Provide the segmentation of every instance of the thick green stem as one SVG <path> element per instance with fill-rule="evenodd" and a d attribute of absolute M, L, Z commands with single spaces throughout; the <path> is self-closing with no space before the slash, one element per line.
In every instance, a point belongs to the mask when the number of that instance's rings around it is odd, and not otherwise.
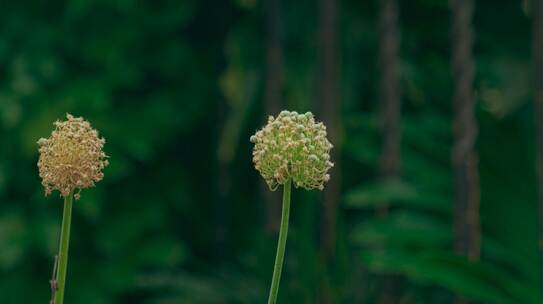
<path fill-rule="evenodd" d="M 58 289 L 55 294 L 55 304 L 63 304 L 67 270 L 69 245 L 70 233 L 71 219 L 73 198 L 73 193 L 71 193 L 64 199 L 64 207 L 61 233 L 59 255 L 58 264 L 58 270 L 56 280 Z"/>
<path fill-rule="evenodd" d="M 274 268 L 271 287 L 268 302 L 268 304 L 276 304 L 278 292 L 282 270 L 284 256 L 288 231 L 289 220 L 290 206 L 291 186 L 291 182 L 289 179 L 284 185 L 282 213 L 281 224 L 279 234 L 278 244 Z"/>

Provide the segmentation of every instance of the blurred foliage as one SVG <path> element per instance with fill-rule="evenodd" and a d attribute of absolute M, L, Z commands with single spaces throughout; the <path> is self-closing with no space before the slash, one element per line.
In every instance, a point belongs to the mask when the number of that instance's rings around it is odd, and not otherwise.
<path fill-rule="evenodd" d="M 263 98 L 265 70 L 265 4 L 257 0 L 215 1 L 139 1 L 131 0 L 48 2 L 24 0 L 0 3 L 0 257 L 0 303 L 45 303 L 50 298 L 49 280 L 57 247 L 62 205 L 58 195 L 44 198 L 37 172 L 37 139 L 49 135 L 53 122 L 68 112 L 88 118 L 107 140 L 106 149 L 112 160 L 103 180 L 95 189 L 85 190 L 75 206 L 67 294 L 67 303 L 264 303 L 274 260 L 276 237 L 266 232 L 261 179 L 252 167 L 249 135 L 265 121 Z M 375 303 L 384 290 L 382 274 L 396 274 L 402 279 L 396 292 L 402 303 L 447 303 L 458 293 L 478 303 L 541 303 L 538 255 L 533 127 L 530 84 L 530 19 L 522 11 L 521 1 L 477 1 L 475 16 L 476 95 L 478 107 L 483 245 L 481 262 L 471 262 L 452 254 L 451 96 L 449 14 L 447 0 L 400 1 L 401 53 L 403 112 L 402 123 L 402 179 L 381 183 L 376 172 L 381 143 L 377 127 L 377 1 L 343 0 L 340 5 L 342 123 L 345 137 L 343 149 L 343 190 L 338 231 L 338 253 L 331 270 L 324 266 L 319 252 L 321 195 L 295 190 L 291 228 L 279 303 L 317 303 L 324 276 L 330 276 L 335 303 Z M 318 11 L 315 1 L 282 2 L 283 49 L 285 62 L 283 99 L 291 110 L 320 112 L 315 101 Z M 385 203 L 391 207 L 387 217 L 377 216 L 374 209 Z"/>

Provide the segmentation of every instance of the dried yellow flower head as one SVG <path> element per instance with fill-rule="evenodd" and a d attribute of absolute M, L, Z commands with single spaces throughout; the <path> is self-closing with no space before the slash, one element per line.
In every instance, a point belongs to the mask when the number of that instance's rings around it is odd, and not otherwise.
<path fill-rule="evenodd" d="M 46 195 L 50 194 L 53 190 L 58 190 L 64 198 L 73 191 L 77 191 L 74 198 L 79 199 L 81 189 L 92 187 L 104 177 L 102 171 L 108 164 L 107 156 L 102 150 L 106 140 L 99 137 L 98 132 L 92 128 L 89 122 L 80 117 L 76 118 L 67 113 L 67 120 L 62 122 L 58 121 L 54 123 L 55 129 L 49 138 L 42 138 L 38 140 L 39 150 L 40 154 L 38 164 L 39 172 Z"/>
<path fill-rule="evenodd" d="M 251 142 L 255 144 L 253 152 L 253 160 L 255 167 L 260 173 L 272 191 L 290 179 L 296 187 L 301 187 L 309 190 L 314 189 L 324 190 L 324 185 L 330 178 L 328 171 L 334 165 L 330 160 L 330 152 L 332 145 L 326 137 L 326 127 L 321 123 L 316 123 L 312 113 L 299 114 L 296 112 L 282 111 L 277 118 L 270 116 L 267 125 L 250 138 Z"/>

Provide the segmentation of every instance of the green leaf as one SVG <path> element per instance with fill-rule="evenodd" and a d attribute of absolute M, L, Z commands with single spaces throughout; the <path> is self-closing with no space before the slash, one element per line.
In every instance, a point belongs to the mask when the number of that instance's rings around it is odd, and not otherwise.
<path fill-rule="evenodd" d="M 410 184 L 402 181 L 395 180 L 367 184 L 354 189 L 348 192 L 345 196 L 345 205 L 350 208 L 373 208 L 381 206 L 399 206 L 438 211 L 444 213 L 450 209 L 448 198 L 441 194 L 434 192 L 430 189 L 424 189 L 418 190 Z"/>
<path fill-rule="evenodd" d="M 408 251 L 396 250 L 392 251 L 381 250 L 377 251 L 369 251 L 362 254 L 362 260 L 374 271 L 388 273 L 399 273 L 404 275 L 414 282 L 424 285 L 439 285 L 449 289 L 470 299 L 487 303 L 534 303 L 537 298 L 537 292 L 528 288 L 521 288 L 515 283 L 515 279 L 506 271 L 500 269 L 494 265 L 486 264 L 479 262 L 471 262 L 462 257 L 455 256 L 449 252 L 434 251 L 429 253 L 425 251 Z"/>
<path fill-rule="evenodd" d="M 372 219 L 355 227 L 351 236 L 352 240 L 357 244 L 384 246 L 402 246 L 431 248 L 432 245 L 435 248 L 449 243 L 451 239 L 451 231 L 449 223 L 437 219 L 433 216 L 418 212 L 404 211 L 396 211 L 383 217 Z"/>

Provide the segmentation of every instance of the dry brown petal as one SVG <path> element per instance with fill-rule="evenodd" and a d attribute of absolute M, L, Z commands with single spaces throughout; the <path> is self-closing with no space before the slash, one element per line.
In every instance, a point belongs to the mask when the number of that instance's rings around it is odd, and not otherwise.
<path fill-rule="evenodd" d="M 39 150 L 40 155 L 38 162 L 39 174 L 42 179 L 42 184 L 45 189 L 45 194 L 49 195 L 52 191 L 57 190 L 65 197 L 77 190 L 74 198 L 79 199 L 81 189 L 92 187 L 103 178 L 102 169 L 108 165 L 107 155 L 102 151 L 105 141 L 104 139 L 98 136 L 98 132 L 91 127 L 90 123 L 81 118 L 66 114 L 67 120 L 62 122 L 58 121 L 54 123 L 55 129 L 47 139 L 42 138 L 38 140 Z"/>

